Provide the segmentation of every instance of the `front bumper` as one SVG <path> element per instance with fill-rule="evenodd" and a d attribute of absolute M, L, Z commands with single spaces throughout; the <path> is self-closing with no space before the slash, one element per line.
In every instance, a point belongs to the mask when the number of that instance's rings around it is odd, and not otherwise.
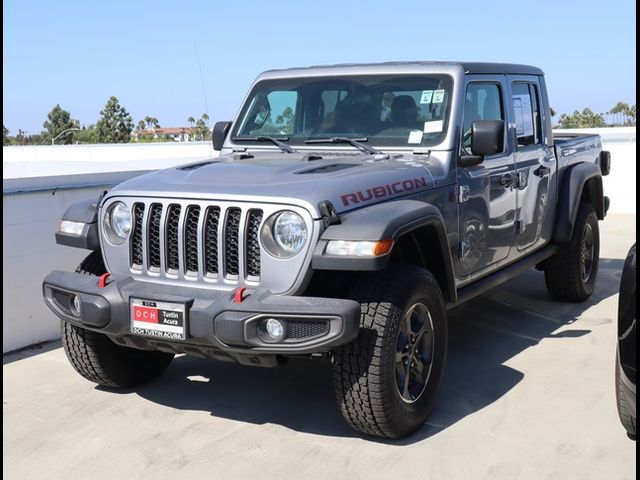
<path fill-rule="evenodd" d="M 320 353 L 349 342 L 357 336 L 359 329 L 360 305 L 352 300 L 273 295 L 268 290 L 260 289 L 251 292 L 237 304 L 233 292 L 183 288 L 135 280 L 130 277 L 111 277 L 104 287 L 99 286 L 97 277 L 55 270 L 45 278 L 43 284 L 44 300 L 51 310 L 63 320 L 84 328 L 105 334 L 117 343 L 130 347 L 186 353 L 209 357 L 240 360 L 250 357 Z M 166 302 L 185 303 L 187 311 L 186 320 L 187 340 L 172 340 L 131 334 L 130 301 L 131 297 Z M 266 317 L 297 325 L 297 338 L 286 337 L 278 343 L 264 342 L 257 334 L 258 322 Z M 72 309 L 66 308 L 65 299 L 69 299 L 76 294 L 80 301 L 80 316 L 75 316 Z M 304 328 L 312 323 L 315 328 Z M 254 364 L 264 362 L 249 360 Z"/>

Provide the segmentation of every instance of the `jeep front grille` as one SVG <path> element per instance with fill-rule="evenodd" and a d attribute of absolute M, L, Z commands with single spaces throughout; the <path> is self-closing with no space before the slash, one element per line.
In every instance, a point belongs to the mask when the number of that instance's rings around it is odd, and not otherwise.
<path fill-rule="evenodd" d="M 259 234 L 264 210 L 257 208 L 244 208 L 232 206 L 145 202 L 135 202 L 133 206 L 133 223 L 130 241 L 130 265 L 133 270 L 153 274 L 162 272 L 179 277 L 221 279 L 238 282 L 242 280 L 258 281 L 261 271 Z"/>

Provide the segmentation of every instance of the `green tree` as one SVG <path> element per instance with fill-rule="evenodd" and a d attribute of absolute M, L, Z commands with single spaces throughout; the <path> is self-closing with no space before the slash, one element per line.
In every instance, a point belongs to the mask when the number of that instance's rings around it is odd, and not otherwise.
<path fill-rule="evenodd" d="M 141 131 L 145 130 L 146 124 L 144 120 L 140 120 L 137 124 L 136 126 L 136 130 Z"/>
<path fill-rule="evenodd" d="M 87 127 L 83 126 L 79 132 L 77 132 L 76 139 L 78 143 L 83 144 L 94 144 L 99 143 L 98 138 L 98 132 L 96 126 L 92 124 Z"/>
<path fill-rule="evenodd" d="M 208 121 L 209 117 L 206 113 L 202 114 L 201 118 L 196 121 L 195 129 L 193 129 L 193 134 L 196 140 L 202 140 L 206 139 L 210 132 L 206 122 Z"/>
<path fill-rule="evenodd" d="M 294 112 L 291 107 L 286 107 L 281 114 L 276 117 L 275 123 L 280 132 L 284 134 L 289 134 L 293 133 L 293 128 Z"/>
<path fill-rule="evenodd" d="M 194 117 L 190 116 L 187 119 L 188 124 L 189 122 L 190 128 L 193 128 L 193 123 L 194 125 L 195 121 Z"/>
<path fill-rule="evenodd" d="M 610 114 L 619 115 L 623 116 L 623 121 L 619 122 L 622 124 L 629 125 L 636 125 L 636 105 L 630 105 L 626 103 L 622 102 L 617 102 L 615 106 L 609 111 Z"/>
<path fill-rule="evenodd" d="M 69 112 L 61 108 L 59 104 L 56 104 L 48 115 L 46 121 L 42 124 L 46 131 L 45 139 L 49 141 L 55 139 L 56 144 L 71 144 L 74 140 L 74 131 L 70 131 L 63 133 L 67 130 L 74 128 L 78 128 L 79 122 L 71 117 Z"/>
<path fill-rule="evenodd" d="M 160 125 L 158 119 L 154 117 L 149 116 L 145 116 L 144 120 L 146 123 L 149 129 L 156 128 L 160 128 Z"/>
<path fill-rule="evenodd" d="M 117 98 L 112 95 L 109 99 L 104 109 L 100 112 L 101 116 L 96 125 L 98 142 L 103 143 L 128 143 L 130 140 L 130 136 L 133 129 L 132 117 L 127 111 L 124 106 L 121 106 Z"/>
<path fill-rule="evenodd" d="M 10 143 L 9 132 L 10 134 L 9 128 L 8 130 L 4 124 L 3 125 L 3 145 L 9 145 Z"/>
<path fill-rule="evenodd" d="M 588 108 L 585 108 L 582 112 L 574 111 L 573 114 L 564 114 L 560 116 L 559 122 L 560 128 L 597 128 L 606 127 L 606 123 L 602 114 L 596 114 Z"/>

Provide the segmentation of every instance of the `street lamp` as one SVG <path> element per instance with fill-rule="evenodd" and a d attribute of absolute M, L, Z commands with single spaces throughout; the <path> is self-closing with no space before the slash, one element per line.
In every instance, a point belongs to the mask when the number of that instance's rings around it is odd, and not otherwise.
<path fill-rule="evenodd" d="M 58 134 L 56 137 L 52 138 L 52 145 L 54 145 L 56 140 L 61 136 L 66 133 L 70 131 L 79 131 L 80 129 L 81 128 L 73 127 L 65 130 Z"/>

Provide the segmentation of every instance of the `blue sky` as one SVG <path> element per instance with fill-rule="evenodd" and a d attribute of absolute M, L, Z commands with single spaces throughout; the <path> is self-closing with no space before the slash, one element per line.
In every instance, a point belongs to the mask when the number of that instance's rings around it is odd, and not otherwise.
<path fill-rule="evenodd" d="M 331 63 L 403 60 L 467 60 L 529 63 L 540 67 L 546 72 L 551 104 L 560 113 L 588 107 L 603 113 L 619 100 L 636 103 L 635 1 L 623 0 L 570 2 L 561 0 L 517 1 L 371 1 L 367 2 L 327 1 L 214 2 L 210 1 L 149 2 L 143 1 L 3 0 L 3 123 L 15 134 L 18 128 L 37 134 L 47 114 L 57 102 L 85 125 L 95 123 L 109 96 L 116 95 L 136 121 L 148 115 L 158 118 L 162 126 L 185 126 L 187 116 L 198 117 L 205 109 L 194 43 L 199 53 L 211 121 L 232 119 L 254 77 L 265 69 Z"/>

